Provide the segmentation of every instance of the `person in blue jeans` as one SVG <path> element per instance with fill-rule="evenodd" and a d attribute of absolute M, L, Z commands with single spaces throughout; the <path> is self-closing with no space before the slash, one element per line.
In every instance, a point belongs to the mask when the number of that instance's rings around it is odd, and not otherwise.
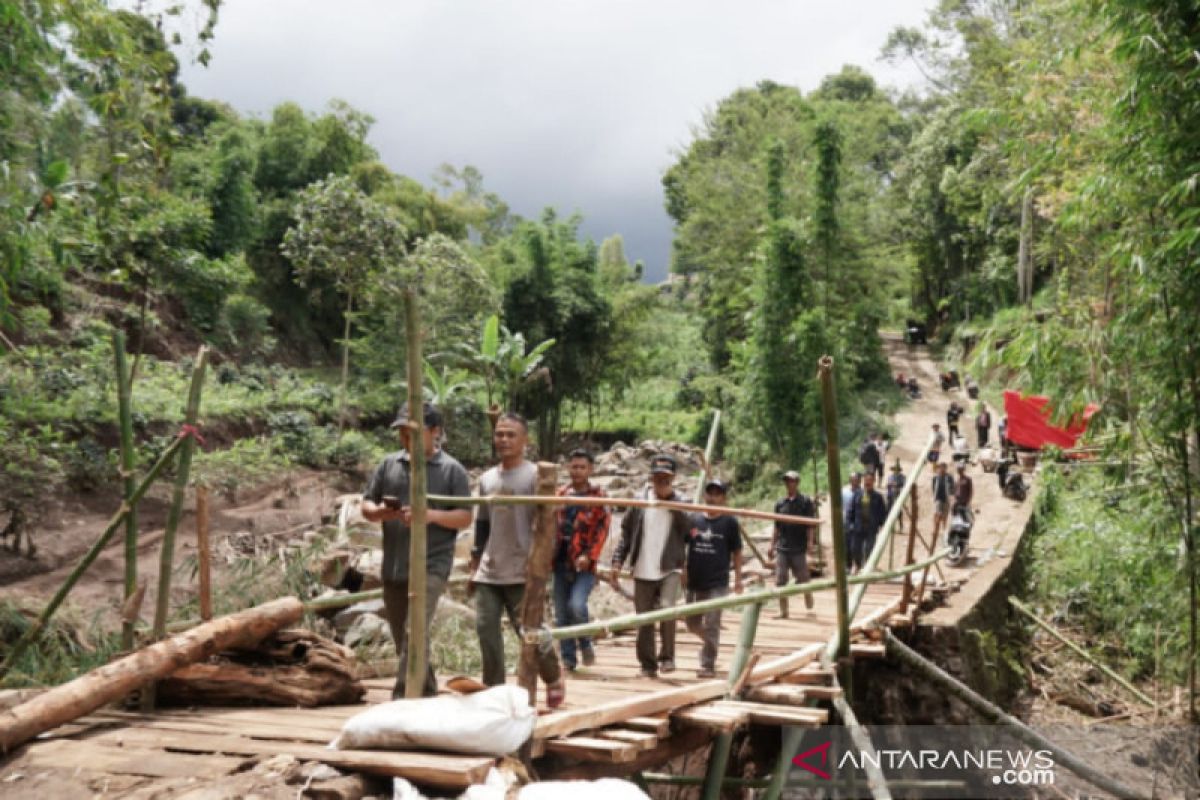
<path fill-rule="evenodd" d="M 877 535 L 886 520 L 888 512 L 885 499 L 875 488 L 875 475 L 871 472 L 863 476 L 861 488 L 854 493 L 850 505 L 848 519 L 850 534 L 848 551 L 848 567 L 851 574 L 856 574 L 863 569 L 875 545 Z"/>
<path fill-rule="evenodd" d="M 557 538 L 553 565 L 554 569 L 553 593 L 556 625 L 561 627 L 589 622 L 588 599 L 596 581 L 595 568 L 607 538 L 611 514 L 606 506 L 561 506 L 557 513 Z M 590 451 L 576 448 L 569 456 L 568 469 L 571 482 L 558 490 L 558 496 L 605 497 L 604 491 L 590 482 L 594 461 Z M 591 638 L 584 637 L 577 639 L 560 640 L 560 652 L 564 665 L 572 672 L 578 667 L 577 652 L 585 667 L 594 664 L 595 658 Z"/>

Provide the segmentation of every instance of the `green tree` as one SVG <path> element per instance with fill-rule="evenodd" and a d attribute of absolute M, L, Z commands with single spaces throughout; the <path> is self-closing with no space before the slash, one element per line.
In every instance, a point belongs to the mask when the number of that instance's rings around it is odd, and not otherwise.
<path fill-rule="evenodd" d="M 348 177 L 332 177 L 309 186 L 300 193 L 294 211 L 296 223 L 284 236 L 281 250 L 297 267 L 297 279 L 301 285 L 314 285 L 320 279 L 329 280 L 344 303 L 338 432 L 344 428 L 353 314 L 356 302 L 360 302 L 380 269 L 385 265 L 398 262 L 404 255 L 404 231 L 400 224 L 382 207 L 363 194 Z"/>

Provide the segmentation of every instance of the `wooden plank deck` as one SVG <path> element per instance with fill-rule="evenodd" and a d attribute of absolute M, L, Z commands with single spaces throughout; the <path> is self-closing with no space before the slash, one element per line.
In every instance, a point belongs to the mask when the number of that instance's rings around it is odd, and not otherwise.
<path fill-rule="evenodd" d="M 451 791 L 482 781 L 495 759 L 430 752 L 337 751 L 326 748 L 346 720 L 369 705 L 390 700 L 391 677 L 365 679 L 368 692 L 362 705 L 315 708 L 208 708 L 157 711 L 153 715 L 106 709 L 53 732 L 24 749 L 25 764 L 41 767 L 69 764 L 76 769 L 100 773 L 164 777 L 229 774 L 244 769 L 248 761 L 284 754 L 348 770 L 403 777 L 424 786 Z M 707 734 L 751 723 L 798 724 L 820 718 L 797 710 L 795 703 L 766 707 L 761 702 L 738 704 L 719 702 L 726 692 L 727 676 L 720 668 L 716 679 L 697 679 L 699 640 L 678 623 L 675 671 L 655 679 L 639 678 L 632 631 L 596 641 L 596 663 L 569 675 L 566 704 L 553 713 L 544 708 L 544 695 L 539 695 L 539 718 L 535 732 L 534 755 L 550 757 L 548 764 L 591 763 L 594 768 L 615 770 L 652 762 L 656 753 L 670 759 L 677 744 L 702 745 L 707 738 L 696 738 L 695 727 L 705 729 Z M 791 619 L 780 619 L 778 606 L 766 607 L 761 615 L 754 649 L 761 657 L 751 682 L 768 683 L 781 672 L 796 674 L 812 662 L 835 628 L 834 593 L 815 594 L 816 607 L 809 613 L 800 598 L 791 600 Z M 861 622 L 898 605 L 900 582 L 872 585 L 856 617 Z M 730 663 L 741 614 L 736 610 L 724 613 L 718 667 Z M 827 675 L 809 668 L 805 671 L 816 686 L 828 681 Z M 630 699 L 645 700 L 640 706 L 629 706 Z"/>

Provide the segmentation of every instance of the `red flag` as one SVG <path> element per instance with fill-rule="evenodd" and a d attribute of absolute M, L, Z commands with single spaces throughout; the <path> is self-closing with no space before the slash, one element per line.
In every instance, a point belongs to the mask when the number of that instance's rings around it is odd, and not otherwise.
<path fill-rule="evenodd" d="M 1063 449 L 1075 448 L 1077 439 L 1085 432 L 1089 420 L 1099 409 L 1098 405 L 1088 404 L 1082 413 L 1071 417 L 1066 427 L 1058 427 L 1050 424 L 1049 398 L 1042 396 L 1022 396 L 1018 391 L 1004 391 L 1005 411 L 1008 419 L 1005 436 L 1017 446 L 1038 450 L 1047 445 L 1055 445 Z"/>

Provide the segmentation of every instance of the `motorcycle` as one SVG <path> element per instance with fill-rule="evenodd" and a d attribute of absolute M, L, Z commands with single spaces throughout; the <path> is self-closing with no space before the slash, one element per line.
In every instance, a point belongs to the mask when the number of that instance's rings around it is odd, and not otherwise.
<path fill-rule="evenodd" d="M 950 564 L 956 565 L 962 562 L 965 558 L 969 548 L 969 539 L 971 530 L 973 526 L 973 515 L 969 508 L 962 506 L 955 506 L 951 514 L 951 519 L 947 534 L 948 544 L 951 550 L 947 557 Z"/>
<path fill-rule="evenodd" d="M 1028 487 L 1019 472 L 1010 472 L 1005 476 L 1004 480 L 1002 493 L 1006 498 L 1020 502 L 1024 501 L 1027 495 Z"/>

